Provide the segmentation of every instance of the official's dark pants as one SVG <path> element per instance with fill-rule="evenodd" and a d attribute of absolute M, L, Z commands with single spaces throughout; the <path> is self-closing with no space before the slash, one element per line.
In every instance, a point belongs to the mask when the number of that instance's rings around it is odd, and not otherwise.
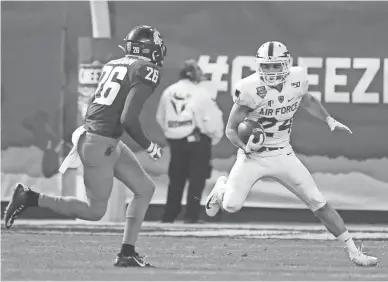
<path fill-rule="evenodd" d="M 167 201 L 162 219 L 165 222 L 173 222 L 181 211 L 181 202 L 186 181 L 189 180 L 189 185 L 188 189 L 186 211 L 184 217 L 184 221 L 196 222 L 199 218 L 201 197 L 205 186 L 206 179 L 210 177 L 211 171 L 211 140 L 207 135 L 200 134 L 200 140 L 196 142 L 188 142 L 187 138 L 174 140 L 170 139 L 167 140 L 170 146 L 171 156 L 168 172 L 170 183 L 169 182 Z"/>

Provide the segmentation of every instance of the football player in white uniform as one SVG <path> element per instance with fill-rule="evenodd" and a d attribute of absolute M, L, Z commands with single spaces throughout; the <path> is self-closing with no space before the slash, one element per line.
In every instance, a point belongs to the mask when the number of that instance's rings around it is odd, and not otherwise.
<path fill-rule="evenodd" d="M 340 130 L 352 133 L 348 127 L 331 117 L 319 101 L 308 92 L 308 82 L 306 69 L 302 67 L 292 67 L 290 54 L 285 45 L 275 41 L 271 41 L 262 45 L 257 52 L 256 59 L 258 66 L 258 71 L 241 80 L 237 83 L 234 95 L 234 104 L 231 110 L 226 130 L 226 134 L 231 143 L 239 148 L 236 161 L 227 179 L 224 175 L 218 179 L 206 202 L 206 213 L 210 216 L 215 216 L 221 208 L 231 214 L 240 210 L 250 190 L 256 181 L 264 177 L 275 179 L 286 187 L 307 205 L 335 237 L 344 244 L 350 258 L 356 265 L 373 266 L 377 264 L 378 259 L 364 254 L 361 249 L 356 246 L 341 217 L 326 201 L 324 197 L 318 189 L 310 173 L 296 156 L 290 144 L 290 135 L 294 114 L 301 105 L 312 115 L 326 121 L 331 131 Z M 241 141 L 237 132 L 238 125 L 245 119 L 249 119 L 259 122 L 264 128 L 265 138 L 254 144 L 253 134 L 246 145 Z"/>

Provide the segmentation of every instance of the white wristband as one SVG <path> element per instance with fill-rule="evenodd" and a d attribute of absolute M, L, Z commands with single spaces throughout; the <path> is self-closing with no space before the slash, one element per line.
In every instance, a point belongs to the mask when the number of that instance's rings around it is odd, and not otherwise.
<path fill-rule="evenodd" d="M 327 124 L 331 131 L 333 131 L 335 127 L 336 123 L 336 120 L 333 118 L 329 116 L 326 120 Z"/>
<path fill-rule="evenodd" d="M 326 122 L 329 124 L 335 121 L 335 119 L 330 116 L 329 115 L 326 119 Z"/>

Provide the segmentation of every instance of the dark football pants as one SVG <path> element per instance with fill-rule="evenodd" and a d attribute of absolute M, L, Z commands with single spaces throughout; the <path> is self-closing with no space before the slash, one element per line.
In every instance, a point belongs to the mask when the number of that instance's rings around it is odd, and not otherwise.
<path fill-rule="evenodd" d="M 155 185 L 151 179 L 141 166 L 133 152 L 121 141 L 91 133 L 86 133 L 80 138 L 78 150 L 84 167 L 84 181 L 87 199 L 91 209 L 94 210 L 102 217 L 105 213 L 107 205 L 113 186 L 113 179 L 115 177 L 128 187 L 134 194 L 134 199 L 139 199 L 144 198 L 144 203 L 138 203 L 143 205 L 142 209 L 147 209 L 150 200 L 153 194 Z"/>
<path fill-rule="evenodd" d="M 162 220 L 167 222 L 174 221 L 181 211 L 181 202 L 185 185 L 188 179 L 189 183 L 186 204 L 186 211 L 183 219 L 190 221 L 198 221 L 200 212 L 200 202 L 207 178 L 209 178 L 211 173 L 211 139 L 207 136 L 202 134 L 199 142 L 188 142 L 186 138 L 182 139 L 168 139 L 171 153 L 171 157 L 168 171 L 169 181 L 167 200 Z"/>
<path fill-rule="evenodd" d="M 48 208 L 60 214 L 86 220 L 96 221 L 101 219 L 105 214 L 113 186 L 113 179 L 115 177 L 128 187 L 134 194 L 132 201 L 128 206 L 126 214 L 126 218 L 134 221 L 132 228 L 133 233 L 137 236 L 136 229 L 139 229 L 149 205 L 155 189 L 155 184 L 141 166 L 133 152 L 121 141 L 114 139 L 90 133 L 85 133 L 79 138 L 78 151 L 83 164 L 84 176 L 84 181 L 86 193 L 86 199 L 79 199 L 75 197 L 55 197 L 42 194 L 39 200 L 39 206 Z M 133 240 L 136 238 L 130 238 L 128 240 Z"/>

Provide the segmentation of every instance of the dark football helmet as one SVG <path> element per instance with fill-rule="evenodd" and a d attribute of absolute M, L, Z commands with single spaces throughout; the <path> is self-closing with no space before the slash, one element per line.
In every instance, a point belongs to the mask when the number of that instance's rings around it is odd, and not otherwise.
<path fill-rule="evenodd" d="M 159 66 L 163 66 L 163 60 L 167 53 L 167 48 L 164 43 L 162 36 L 158 30 L 150 26 L 143 25 L 139 25 L 132 29 L 124 39 L 125 43 L 125 46 L 119 46 L 124 50 L 127 55 L 139 56 L 147 58 L 151 60 L 151 62 Z"/>

